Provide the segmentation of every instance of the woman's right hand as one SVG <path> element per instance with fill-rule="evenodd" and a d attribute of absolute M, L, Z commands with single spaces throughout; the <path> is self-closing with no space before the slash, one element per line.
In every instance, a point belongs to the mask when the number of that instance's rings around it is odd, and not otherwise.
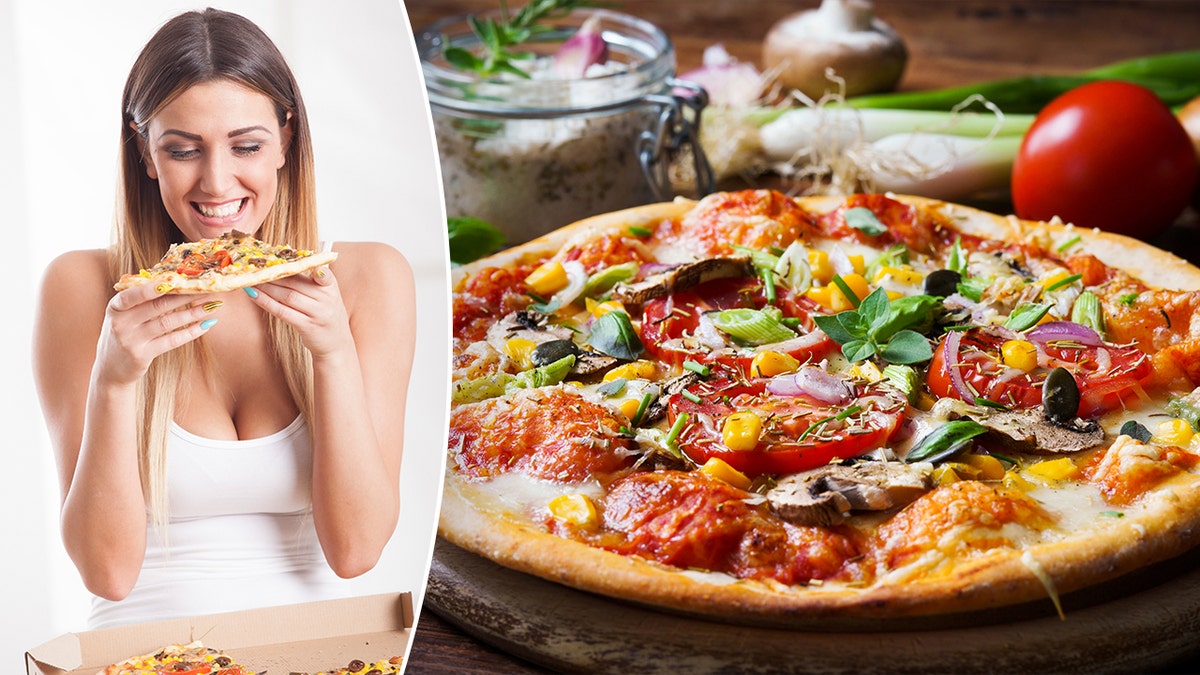
<path fill-rule="evenodd" d="M 221 305 L 215 294 L 167 294 L 159 292 L 154 284 L 146 284 L 127 289 L 114 295 L 107 305 L 96 354 L 97 375 L 104 380 L 117 384 L 131 384 L 141 378 L 154 358 L 201 336 L 216 322 L 214 313 Z"/>

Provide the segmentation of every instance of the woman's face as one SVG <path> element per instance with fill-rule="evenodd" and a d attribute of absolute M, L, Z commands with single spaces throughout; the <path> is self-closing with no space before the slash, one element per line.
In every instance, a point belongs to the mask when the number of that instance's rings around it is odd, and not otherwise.
<path fill-rule="evenodd" d="M 232 81 L 220 80 L 195 85 L 186 90 L 150 120 L 144 152 L 148 175 L 158 182 L 165 209 L 187 240 L 216 237 L 234 229 L 253 235 L 263 223 L 274 201 L 278 185 L 278 170 L 283 166 L 290 135 L 290 120 L 282 129 L 278 123 L 273 104 L 265 95 Z"/>

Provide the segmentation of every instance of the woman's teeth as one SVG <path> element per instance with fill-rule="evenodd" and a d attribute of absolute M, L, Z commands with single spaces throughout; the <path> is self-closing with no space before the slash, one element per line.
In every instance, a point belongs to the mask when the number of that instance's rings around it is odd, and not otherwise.
<path fill-rule="evenodd" d="M 196 206 L 199 212 L 206 217 L 215 218 L 219 218 L 231 216 L 235 214 L 239 211 L 244 200 L 240 200 L 216 206 L 209 206 L 197 203 Z"/>

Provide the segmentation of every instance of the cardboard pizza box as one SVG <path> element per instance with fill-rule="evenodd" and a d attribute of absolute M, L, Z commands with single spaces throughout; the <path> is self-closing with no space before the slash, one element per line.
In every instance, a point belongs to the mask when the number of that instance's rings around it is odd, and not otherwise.
<path fill-rule="evenodd" d="M 185 644 L 199 639 L 204 645 L 222 650 L 245 665 L 274 674 L 295 671 L 320 671 L 341 667 L 356 659 L 371 661 L 405 655 L 414 619 L 411 592 L 382 594 L 168 620 L 62 635 L 26 652 L 27 675 L 93 675 L 106 666 L 133 656 L 152 652 L 171 644 Z"/>

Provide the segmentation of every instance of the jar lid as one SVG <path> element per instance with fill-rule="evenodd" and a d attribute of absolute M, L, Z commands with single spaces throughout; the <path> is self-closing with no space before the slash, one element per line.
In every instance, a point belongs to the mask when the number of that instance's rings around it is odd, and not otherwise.
<path fill-rule="evenodd" d="M 450 46 L 472 50 L 478 49 L 480 41 L 473 31 L 466 15 L 453 16 L 434 22 L 419 32 L 416 42 L 431 106 L 482 117 L 545 118 L 592 114 L 626 107 L 649 95 L 662 93 L 675 70 L 674 48 L 666 34 L 654 24 L 627 14 L 608 10 L 577 10 L 562 18 L 545 22 L 550 29 L 533 37 L 524 47 L 535 54 L 549 56 L 590 17 L 595 16 L 609 52 L 610 71 L 581 79 L 548 79 L 535 76 L 527 79 L 507 74 L 486 79 L 450 66 L 442 52 Z M 480 18 L 501 18 L 500 10 L 495 10 L 472 15 Z"/>

